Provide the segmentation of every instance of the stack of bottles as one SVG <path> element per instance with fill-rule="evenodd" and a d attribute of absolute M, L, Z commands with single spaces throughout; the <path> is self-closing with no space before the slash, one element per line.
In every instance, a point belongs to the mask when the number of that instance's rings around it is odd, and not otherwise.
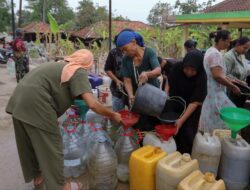
<path fill-rule="evenodd" d="M 86 148 L 83 136 L 84 136 L 84 126 L 82 121 L 80 117 L 80 115 L 76 114 L 76 110 L 72 107 L 66 111 L 67 118 L 66 119 L 62 124 L 60 127 L 63 141 L 63 145 L 64 149 L 63 148 L 64 156 L 64 176 L 67 177 L 79 177 L 82 173 L 86 172 Z"/>
<path fill-rule="evenodd" d="M 115 151 L 117 155 L 118 159 L 117 176 L 119 180 L 123 182 L 127 182 L 129 179 L 129 160 L 132 152 L 139 148 L 139 145 L 132 136 L 134 131 L 132 128 L 128 128 L 128 129 L 121 127 L 120 129 L 120 133 L 117 141 L 115 145 Z"/>
<path fill-rule="evenodd" d="M 117 182 L 118 182 L 116 174 L 117 164 L 117 158 L 114 150 L 112 147 L 111 141 L 108 136 L 106 132 L 103 130 L 102 125 L 101 125 L 97 123 L 95 124 L 94 125 L 94 129 L 91 135 L 91 139 L 88 144 L 88 164 L 89 180 L 89 184 L 90 190 L 115 190 L 117 186 Z"/>

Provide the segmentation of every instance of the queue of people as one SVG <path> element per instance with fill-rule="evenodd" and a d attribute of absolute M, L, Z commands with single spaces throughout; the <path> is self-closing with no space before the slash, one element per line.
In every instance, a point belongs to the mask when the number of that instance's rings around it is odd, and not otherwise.
<path fill-rule="evenodd" d="M 19 82 L 7 105 L 6 112 L 12 115 L 18 151 L 24 177 L 26 182 L 33 180 L 35 186 L 40 184 L 44 181 L 47 189 L 60 190 L 77 190 L 81 188 L 79 183 L 74 182 L 66 183 L 63 174 L 63 151 L 62 138 L 57 123 L 57 118 L 65 112 L 73 103 L 74 99 L 79 98 L 85 101 L 89 108 L 97 113 L 109 118 L 117 123 L 121 123 L 121 117 L 118 112 L 126 107 L 131 108 L 135 100 L 136 91 L 139 86 L 148 83 L 160 89 L 159 76 L 164 75 L 164 79 L 161 88 L 170 96 L 178 96 L 186 101 L 187 107 L 185 111 L 175 123 L 177 130 L 175 137 L 178 151 L 182 153 L 191 153 L 193 141 L 197 131 L 210 132 L 217 128 L 227 128 L 219 117 L 219 110 L 224 107 L 235 107 L 241 91 L 234 81 L 244 81 L 247 76 L 245 61 L 242 55 L 250 48 L 250 40 L 245 37 L 238 39 L 234 48 L 223 56 L 221 52 L 229 47 L 231 39 L 230 33 L 224 29 L 211 34 L 210 37 L 214 39 L 214 45 L 207 50 L 204 56 L 196 47 L 197 43 L 191 40 L 184 43 L 187 53 L 182 61 L 163 59 L 151 48 L 146 46 L 142 36 L 137 32 L 130 29 L 125 29 L 118 34 L 115 39 L 116 48 L 112 49 L 107 58 L 104 70 L 112 80 L 110 88 L 112 93 L 113 110 L 107 109 L 94 98 L 88 78 L 88 71 L 94 63 L 93 54 L 88 50 L 84 49 L 78 50 L 71 55 L 65 57 L 63 61 L 45 64 L 33 70 L 24 77 L 20 75 Z M 160 122 L 157 118 L 145 115 L 141 115 L 139 122 L 134 127 L 144 131 L 154 130 L 154 126 Z M 24 51 L 21 47 L 21 57 Z M 14 54 L 19 55 L 19 50 Z M 29 72 L 26 67 L 25 73 Z"/>

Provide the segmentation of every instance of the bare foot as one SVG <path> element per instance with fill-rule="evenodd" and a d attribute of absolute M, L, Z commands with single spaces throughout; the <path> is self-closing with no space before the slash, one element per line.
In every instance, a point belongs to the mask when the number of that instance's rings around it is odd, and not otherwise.
<path fill-rule="evenodd" d="M 43 183 L 44 180 L 41 174 L 39 175 L 33 179 L 33 182 L 34 186 L 37 186 Z"/>

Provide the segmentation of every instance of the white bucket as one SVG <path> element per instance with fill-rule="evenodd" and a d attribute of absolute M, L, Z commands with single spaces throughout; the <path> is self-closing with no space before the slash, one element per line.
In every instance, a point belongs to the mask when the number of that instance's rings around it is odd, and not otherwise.
<path fill-rule="evenodd" d="M 108 107 L 112 107 L 112 96 L 109 86 L 105 85 L 101 85 L 97 87 L 98 91 L 98 95 L 99 101 L 103 104 Z"/>

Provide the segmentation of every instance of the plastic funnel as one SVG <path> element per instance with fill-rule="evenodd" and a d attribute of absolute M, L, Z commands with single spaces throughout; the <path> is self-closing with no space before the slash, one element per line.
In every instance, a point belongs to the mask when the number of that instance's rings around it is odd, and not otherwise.
<path fill-rule="evenodd" d="M 74 103 L 79 109 L 81 117 L 85 122 L 86 119 L 86 114 L 89 109 L 89 108 L 86 103 L 82 100 L 81 99 L 77 99 L 73 101 L 75 102 Z"/>
<path fill-rule="evenodd" d="M 235 139 L 237 135 L 238 131 L 250 124 L 250 111 L 246 110 L 246 109 L 231 107 L 226 107 L 220 110 L 220 117 L 231 130 L 232 131 L 231 136 L 231 138 Z"/>
<path fill-rule="evenodd" d="M 167 124 L 163 124 L 155 126 L 155 130 L 157 135 L 163 140 L 166 141 L 176 133 L 176 129 L 175 125 Z"/>
<path fill-rule="evenodd" d="M 140 117 L 140 115 L 136 113 L 131 112 L 127 110 L 120 110 L 122 111 L 117 112 L 121 114 L 122 122 L 124 129 L 127 129 L 131 127 L 137 123 Z"/>

